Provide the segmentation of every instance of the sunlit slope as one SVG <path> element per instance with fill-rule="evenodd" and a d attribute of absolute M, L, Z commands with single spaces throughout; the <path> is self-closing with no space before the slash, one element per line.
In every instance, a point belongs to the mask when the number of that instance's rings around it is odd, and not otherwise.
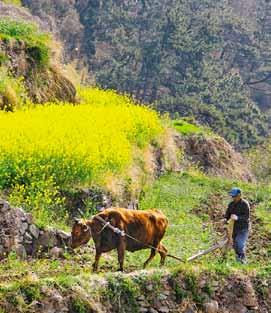
<path fill-rule="evenodd" d="M 128 167 L 133 164 L 133 151 L 142 149 L 152 142 L 156 140 L 163 131 L 162 123 L 157 113 L 145 107 L 134 104 L 129 98 L 117 94 L 111 91 L 106 92 L 95 89 L 81 90 L 82 98 L 81 103 L 77 105 L 72 105 L 68 103 L 50 104 L 19 110 L 13 113 L 0 112 L 0 188 L 2 192 L 8 190 L 9 198 L 12 204 L 20 205 L 24 204 L 29 208 L 36 208 L 40 213 L 42 209 L 46 210 L 53 205 L 58 210 L 57 205 L 63 200 L 58 197 L 60 190 L 76 186 L 102 186 L 107 176 L 125 177 Z M 44 217 L 41 218 L 45 223 Z"/>

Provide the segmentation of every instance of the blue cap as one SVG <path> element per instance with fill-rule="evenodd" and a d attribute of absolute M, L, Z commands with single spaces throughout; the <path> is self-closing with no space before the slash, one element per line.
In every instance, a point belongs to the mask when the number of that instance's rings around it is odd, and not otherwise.
<path fill-rule="evenodd" d="M 230 196 L 234 196 L 234 197 L 240 194 L 241 194 L 241 189 L 239 188 L 235 188 L 237 187 L 233 188 L 232 189 L 229 194 Z"/>

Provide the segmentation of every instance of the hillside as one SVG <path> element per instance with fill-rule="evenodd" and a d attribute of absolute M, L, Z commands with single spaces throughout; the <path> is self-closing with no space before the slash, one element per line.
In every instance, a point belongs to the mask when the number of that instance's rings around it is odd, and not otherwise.
<path fill-rule="evenodd" d="M 269 110 L 254 101 L 245 81 L 261 80 L 268 70 L 260 57 L 261 50 L 255 51 L 250 45 L 254 31 L 240 18 L 244 4 L 231 1 L 237 7 L 234 14 L 223 1 L 155 1 L 151 3 L 144 1 L 95 1 L 7 0 L 0 2 L 0 301 L 0 313 L 235 313 L 270 312 L 271 303 L 270 254 L 271 230 L 269 168 L 270 143 L 242 155 L 231 143 L 241 149 L 260 142 L 267 133 L 268 123 L 261 110 Z M 71 229 L 75 218 L 88 219 L 99 211 L 113 206 L 141 210 L 158 208 L 167 216 L 169 223 L 163 242 L 171 255 L 179 257 L 182 261 L 167 256 L 165 266 L 160 269 L 158 255 L 144 271 L 142 265 L 149 255 L 149 249 L 125 253 L 124 273 L 117 273 L 117 252 L 113 251 L 102 255 L 98 275 L 90 270 L 96 254 L 93 240 L 76 250 L 71 249 Z M 229 200 L 228 191 L 234 186 L 239 186 L 251 204 L 251 220 L 252 224 L 247 251 L 248 264 L 237 264 L 233 250 L 218 250 L 190 263 L 187 258 L 223 239 L 226 231 L 221 221 Z M 64 42 L 64 58 L 68 62 L 79 60 L 78 71 L 88 65 L 89 81 L 95 77 L 100 87 L 74 86 L 63 74 L 62 53 L 50 30 Z M 246 72 L 247 56 L 250 62 L 257 54 L 261 64 L 254 64 L 253 73 Z M 254 16 L 253 0 L 246 16 Z M 27 5 L 37 17 L 33 17 L 22 5 Z M 144 106 L 138 99 L 154 103 Z M 113 87 L 123 93 L 102 87 Z M 173 113 L 163 115 L 157 111 Z"/>
<path fill-rule="evenodd" d="M 173 122 L 167 119 L 161 120 L 154 111 L 133 103 L 130 98 L 119 95 L 112 91 L 103 91 L 95 89 L 82 89 L 78 91 L 82 104 L 74 106 L 68 103 L 46 105 L 12 113 L 4 112 L 0 113 L 1 179 L 1 194 L 14 205 L 22 207 L 33 215 L 33 219 L 18 208 L 15 221 L 22 220 L 14 224 L 13 216 L 0 202 L 0 226 L 4 228 L 0 242 L 6 250 L 5 241 L 10 248 L 9 236 L 15 229 L 25 241 L 19 244 L 20 250 L 14 249 L 27 260 L 19 260 L 13 251 L 0 262 L 0 307 L 3 312 L 146 312 L 183 312 L 187 309 L 192 309 L 196 312 L 218 307 L 221 312 L 233 309 L 233 304 L 241 310 L 260 308 L 259 312 L 268 312 L 269 302 L 264 295 L 270 287 L 269 245 L 270 239 L 270 218 L 268 212 L 270 197 L 269 187 L 242 182 L 237 179 L 248 179 L 249 170 L 245 166 L 241 169 L 236 160 L 242 161 L 240 156 L 220 138 L 207 129 L 183 120 Z M 169 217 L 170 226 L 163 241 L 171 253 L 185 259 L 200 250 L 207 248 L 221 237 L 223 229 L 215 223 L 223 216 L 228 199 L 227 192 L 235 184 L 241 186 L 249 200 L 253 203 L 253 231 L 249 248 L 249 264 L 243 267 L 236 265 L 232 251 L 225 261 L 219 252 L 202 258 L 195 264 L 180 264 L 175 260 L 168 258 L 165 269 L 158 271 L 158 258 L 154 260 L 147 271 L 141 271 L 143 261 L 147 258 L 148 252 L 126 253 L 125 264 L 126 274 L 114 274 L 117 265 L 115 252 L 103 256 L 101 264 L 101 274 L 97 276 L 91 273 L 91 264 L 94 258 L 93 243 L 77 252 L 56 250 L 55 245 L 63 246 L 68 234 L 48 228 L 48 224 L 70 231 L 71 216 L 80 215 L 77 209 L 80 205 L 86 218 L 95 213 L 99 207 L 118 203 L 127 206 L 130 200 L 137 200 L 138 209 L 159 208 Z M 191 140 L 196 145 L 208 140 L 210 149 L 200 154 L 201 149 L 191 149 Z M 30 220 L 30 233 L 25 232 L 25 219 Z M 219 174 L 220 178 L 208 177 L 202 172 Z M 37 249 L 35 243 L 48 246 L 44 249 Z M 228 299 L 222 296 L 227 291 Z M 233 173 L 234 165 L 238 170 Z M 223 284 L 217 284 L 223 278 Z M 11 132 L 9 125 L 14 125 Z"/>
<path fill-rule="evenodd" d="M 162 112 L 169 112 L 173 116 L 177 113 L 183 116 L 194 116 L 200 123 L 208 125 L 215 131 L 237 147 L 245 149 L 262 141 L 269 131 L 270 123 L 270 26 L 271 14 L 270 3 L 264 0 L 246 1 L 217 1 L 203 0 L 198 6 L 198 1 L 188 0 L 182 2 L 176 1 L 156 1 L 155 5 L 142 1 L 121 1 L 117 3 L 113 1 L 77 1 L 25 0 L 21 2 L 44 21 L 49 22 L 50 30 L 65 43 L 65 60 L 77 64 L 78 70 L 82 69 L 82 80 L 96 83 L 103 88 L 112 88 L 119 91 L 132 93 L 136 99 L 145 103 L 155 103 L 158 110 Z M 87 67 L 89 75 L 84 73 Z"/>
<path fill-rule="evenodd" d="M 60 68 L 55 55 L 56 51 L 52 47 L 56 45 L 51 36 L 47 33 L 41 30 L 45 28 L 40 20 L 32 17 L 25 9 L 18 8 L 11 5 L 0 3 L 0 33 L 0 85 L 2 97 L 1 98 L 0 109 L 13 110 L 20 106 L 25 105 L 29 99 L 36 103 L 42 103 L 50 101 L 64 101 L 75 102 L 75 88 L 71 82 L 64 76 Z"/>

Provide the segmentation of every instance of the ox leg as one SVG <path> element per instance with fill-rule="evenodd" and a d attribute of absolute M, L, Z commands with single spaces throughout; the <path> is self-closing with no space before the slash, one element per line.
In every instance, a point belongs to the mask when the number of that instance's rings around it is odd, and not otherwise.
<path fill-rule="evenodd" d="M 123 271 L 124 256 L 125 252 L 126 246 L 124 238 L 120 238 L 119 243 L 117 247 L 118 259 L 119 264 L 119 268 L 118 271 Z"/>
<path fill-rule="evenodd" d="M 155 256 L 156 254 L 156 249 L 151 249 L 151 253 L 149 257 L 145 262 L 143 266 L 144 269 L 151 261 Z"/>
<path fill-rule="evenodd" d="M 159 251 L 158 251 L 160 255 L 161 259 L 160 260 L 160 266 L 163 266 L 164 265 L 166 256 L 168 251 L 165 246 L 161 243 L 160 243 L 158 247 Z"/>
<path fill-rule="evenodd" d="M 101 252 L 98 250 L 96 250 L 95 258 L 95 262 L 93 264 L 93 271 L 96 272 L 97 272 L 98 268 L 98 265 L 102 252 Z"/>

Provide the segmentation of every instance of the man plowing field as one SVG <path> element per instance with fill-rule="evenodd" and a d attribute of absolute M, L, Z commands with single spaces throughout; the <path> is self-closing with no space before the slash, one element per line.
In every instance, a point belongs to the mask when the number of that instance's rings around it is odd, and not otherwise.
<path fill-rule="evenodd" d="M 229 204 L 225 216 L 225 222 L 227 223 L 231 220 L 235 221 L 234 222 L 232 237 L 233 241 L 233 246 L 236 254 L 236 258 L 238 262 L 242 263 L 246 263 L 246 259 L 245 250 L 248 237 L 249 233 L 250 223 L 250 207 L 249 202 L 242 198 L 241 189 L 237 188 L 233 188 L 229 194 L 232 198 L 232 200 Z"/>

